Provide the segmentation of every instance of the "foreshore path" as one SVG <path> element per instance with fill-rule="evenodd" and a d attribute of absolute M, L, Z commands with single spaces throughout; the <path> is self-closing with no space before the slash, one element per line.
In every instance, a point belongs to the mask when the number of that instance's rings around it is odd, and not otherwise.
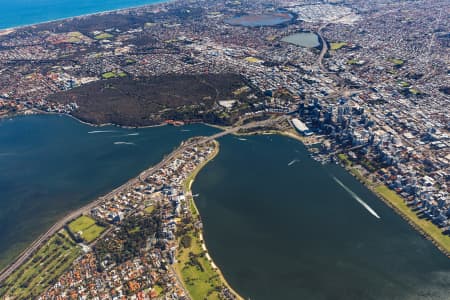
<path fill-rule="evenodd" d="M 262 121 L 249 123 L 244 125 L 229 128 L 218 133 L 190 143 L 182 143 L 180 147 L 165 157 L 162 161 L 139 174 L 138 176 L 128 181 L 122 185 L 116 188 L 107 194 L 88 204 L 72 212 L 65 216 L 52 226 L 43 234 L 37 239 L 17 257 L 15 261 L 0 271 L 0 282 L 4 281 L 8 277 L 24 263 L 30 258 L 32 254 L 40 248 L 49 238 L 60 230 L 70 221 L 88 212 L 103 201 L 112 197 L 116 194 L 127 189 L 131 186 L 137 183 L 163 167 L 166 163 L 179 154 L 186 148 L 205 143 L 229 134 L 235 133 L 242 129 L 249 129 L 255 127 L 266 126 L 280 121 L 288 117 L 283 115 L 275 118 Z"/>

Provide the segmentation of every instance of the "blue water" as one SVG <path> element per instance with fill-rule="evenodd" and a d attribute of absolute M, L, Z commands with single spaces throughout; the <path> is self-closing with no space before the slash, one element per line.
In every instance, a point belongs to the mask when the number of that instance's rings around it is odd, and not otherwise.
<path fill-rule="evenodd" d="M 197 135 L 210 135 L 218 130 L 200 124 L 181 127 L 170 126 L 138 129 L 126 129 L 109 126 L 98 128 L 85 125 L 67 117 L 52 115 L 39 115 L 0 120 L 0 269 L 8 263 L 22 250 L 60 218 L 70 211 L 83 205 L 101 195 L 106 193 L 135 176 L 144 169 L 155 164 L 187 138 Z"/>
<path fill-rule="evenodd" d="M 220 154 L 199 173 L 193 185 L 193 193 L 200 195 L 195 199 L 204 223 L 204 236 L 210 254 L 232 287 L 246 299 L 269 300 L 279 299 L 286 300 L 450 300 L 450 260 L 370 191 L 343 169 L 335 165 L 322 165 L 312 160 L 304 146 L 297 141 L 281 136 L 251 136 L 244 142 L 230 135 L 220 138 Z M 356 200 L 357 195 L 382 218 L 377 218 Z M 338 179 L 342 185 L 338 184 L 334 179 Z"/>
<path fill-rule="evenodd" d="M 334 165 L 323 166 L 312 160 L 303 144 L 282 136 L 250 136 L 243 140 L 234 135 L 220 138 L 220 154 L 202 170 L 193 185 L 193 192 L 199 194 L 196 200 L 204 225 L 204 234 L 209 251 L 231 285 L 247 299 L 365 300 L 448 300 L 450 293 L 450 261 L 400 217 L 343 169 Z M 63 215 L 105 193 L 136 175 L 145 168 L 158 162 L 184 140 L 192 136 L 214 134 L 216 129 L 201 125 L 178 127 L 169 126 L 139 129 L 124 129 L 111 126 L 89 127 L 70 118 L 53 115 L 39 115 L 0 120 L 0 268 L 9 262 L 34 239 Z M 364 200 L 382 219 L 376 218 L 356 200 L 352 193 Z M 348 190 L 337 184 L 336 177 Z"/>
<path fill-rule="evenodd" d="M 163 2 L 165 0 L 75 0 L 0 0 L 1 13 L 0 14 L 0 29 L 33 24 L 48 21 L 104 11 L 132 7 Z"/>

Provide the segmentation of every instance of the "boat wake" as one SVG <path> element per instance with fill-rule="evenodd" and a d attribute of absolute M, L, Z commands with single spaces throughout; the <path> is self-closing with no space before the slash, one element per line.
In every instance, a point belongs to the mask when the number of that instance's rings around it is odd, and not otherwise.
<path fill-rule="evenodd" d="M 135 143 L 131 142 L 117 141 L 119 142 L 114 142 L 115 145 L 135 145 Z"/>
<path fill-rule="evenodd" d="M 380 216 L 365 202 L 355 193 L 345 185 L 338 179 L 334 176 L 333 175 L 333 179 L 345 190 L 357 201 L 368 211 L 374 216 L 379 219 L 380 219 Z"/>
<path fill-rule="evenodd" d="M 87 133 L 91 134 L 106 133 L 116 132 L 113 130 L 96 130 L 94 131 L 90 131 Z"/>
<path fill-rule="evenodd" d="M 292 166 L 294 164 L 298 162 L 300 162 L 300 160 L 296 159 L 293 160 L 288 163 L 288 166 Z"/>
<path fill-rule="evenodd" d="M 0 157 L 3 156 L 11 156 L 16 154 L 17 153 L 7 152 L 3 152 L 5 153 L 0 153 Z"/>
<path fill-rule="evenodd" d="M 186 129 L 181 129 L 181 132 L 189 132 L 192 130 Z"/>
<path fill-rule="evenodd" d="M 199 196 L 198 192 L 197 194 L 195 194 L 191 197 L 198 197 Z"/>
<path fill-rule="evenodd" d="M 238 140 L 242 141 L 246 141 L 249 139 L 243 138 L 237 138 Z"/>
<path fill-rule="evenodd" d="M 137 136 L 140 134 L 136 132 L 137 133 L 132 133 L 125 135 L 128 136 Z"/>

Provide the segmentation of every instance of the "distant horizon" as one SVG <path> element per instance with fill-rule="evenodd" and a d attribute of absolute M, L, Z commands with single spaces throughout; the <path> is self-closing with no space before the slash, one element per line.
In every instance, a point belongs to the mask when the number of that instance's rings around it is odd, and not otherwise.
<path fill-rule="evenodd" d="M 20 0 L 8 2 L 4 0 L 0 0 L 0 4 L 3 11 L 3 17 L 0 21 L 0 31 L 10 30 L 30 26 L 67 19 L 84 16 L 110 12 L 119 10 L 128 9 L 172 1 L 170 0 L 101 0 L 94 3 L 88 0 L 81 0 L 77 1 L 63 0 L 52 1 L 48 0 L 37 0 L 30 3 L 26 0 Z M 49 5 L 50 1 L 54 4 Z"/>

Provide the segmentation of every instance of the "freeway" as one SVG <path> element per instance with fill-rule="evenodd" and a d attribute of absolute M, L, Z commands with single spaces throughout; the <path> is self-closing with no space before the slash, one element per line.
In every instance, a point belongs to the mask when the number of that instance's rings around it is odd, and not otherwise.
<path fill-rule="evenodd" d="M 322 30 L 330 24 L 328 23 L 321 25 L 317 31 L 317 33 L 320 39 L 322 44 L 322 48 L 320 54 L 318 58 L 318 64 L 320 68 L 323 72 L 328 73 L 328 72 L 324 67 L 322 63 L 324 57 L 328 50 L 328 45 L 326 41 L 323 37 L 322 34 Z"/>
<path fill-rule="evenodd" d="M 0 271 L 0 283 L 9 276 L 23 264 L 53 235 L 63 228 L 70 221 L 84 214 L 89 212 L 96 206 L 106 199 L 110 199 L 116 194 L 128 189 L 128 188 L 141 181 L 163 167 L 166 163 L 179 154 L 186 148 L 205 143 L 229 134 L 235 133 L 242 129 L 248 129 L 254 127 L 266 126 L 287 119 L 285 115 L 262 121 L 249 123 L 244 125 L 232 127 L 210 136 L 202 138 L 193 142 L 187 143 L 182 143 L 181 146 L 167 156 L 157 164 L 144 171 L 134 178 L 121 185 L 105 195 L 100 197 L 96 200 L 72 212 L 65 216 L 48 229 L 48 231 L 43 234 L 37 239 L 26 249 L 21 253 L 15 261 Z"/>

